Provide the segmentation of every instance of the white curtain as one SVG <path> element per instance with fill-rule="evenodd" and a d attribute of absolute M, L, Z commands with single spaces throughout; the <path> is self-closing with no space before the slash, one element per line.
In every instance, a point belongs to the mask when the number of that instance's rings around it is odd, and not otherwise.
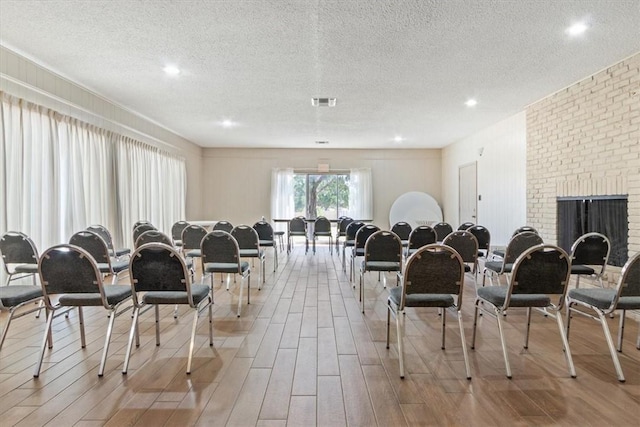
<path fill-rule="evenodd" d="M 172 223 L 185 219 L 186 191 L 186 168 L 184 160 L 163 152 L 154 147 L 127 137 L 121 136 L 117 146 L 116 162 L 120 219 L 119 226 L 119 235 L 124 237 L 123 245 L 132 246 L 132 225 L 139 220 L 148 220 L 160 230 L 170 235 Z"/>
<path fill-rule="evenodd" d="M 173 222 L 185 218 L 186 188 L 186 169 L 184 160 L 165 153 L 149 145 L 130 139 L 0 92 L 0 235 L 8 231 L 21 231 L 33 239 L 40 252 L 54 244 L 65 243 L 73 233 L 93 224 L 102 224 L 110 230 L 117 244 L 129 243 L 133 223 L 140 219 L 149 219 L 162 231 L 169 231 Z M 0 276 L 4 275 L 4 269 L 0 269 Z"/>
<path fill-rule="evenodd" d="M 358 168 L 350 170 L 349 191 L 349 215 L 355 219 L 373 219 L 372 182 L 371 168 Z"/>
<path fill-rule="evenodd" d="M 284 169 L 272 169 L 271 192 L 271 219 L 292 219 L 295 213 L 294 200 L 294 171 L 291 167 Z M 275 224 L 275 229 L 286 229 L 282 224 Z"/>

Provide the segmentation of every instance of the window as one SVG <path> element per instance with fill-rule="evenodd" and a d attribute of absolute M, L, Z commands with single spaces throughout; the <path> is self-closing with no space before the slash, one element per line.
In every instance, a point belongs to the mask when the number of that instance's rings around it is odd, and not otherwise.
<path fill-rule="evenodd" d="M 349 211 L 349 185 L 350 175 L 347 173 L 338 174 L 332 173 L 321 174 L 317 173 L 294 173 L 294 203 L 296 216 L 304 216 L 308 218 L 316 218 L 323 215 L 329 219 L 336 219 L 341 216 L 348 215 Z"/>

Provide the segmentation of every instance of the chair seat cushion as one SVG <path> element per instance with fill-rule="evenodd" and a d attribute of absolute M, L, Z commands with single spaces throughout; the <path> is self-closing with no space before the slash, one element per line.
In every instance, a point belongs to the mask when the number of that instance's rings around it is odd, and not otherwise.
<path fill-rule="evenodd" d="M 318 231 L 313 233 L 315 234 L 313 235 L 318 236 L 325 236 L 332 237 L 332 232 L 330 231 L 325 231 L 327 232 L 322 231 Z"/>
<path fill-rule="evenodd" d="M 362 261 L 361 266 L 361 271 L 400 271 L 400 266 L 401 266 L 400 262 L 386 261 L 367 261 L 369 262 Z"/>
<path fill-rule="evenodd" d="M 355 240 L 346 240 L 343 245 L 345 246 L 343 247 L 351 247 L 355 246 Z"/>
<path fill-rule="evenodd" d="M 365 254 L 365 249 L 363 248 L 355 248 L 353 249 L 352 250 L 352 257 L 363 257 Z"/>
<path fill-rule="evenodd" d="M 497 273 L 499 273 L 503 270 L 506 274 L 507 273 L 511 272 L 513 265 L 512 263 L 508 263 L 504 265 L 504 271 L 503 268 L 503 262 L 501 261 L 489 261 L 484 264 L 486 269 L 492 270 L 493 271 Z"/>
<path fill-rule="evenodd" d="M 30 264 L 19 264 L 14 267 L 14 271 L 17 273 L 28 273 L 33 274 L 38 273 L 38 264 L 34 263 L 33 264 L 29 263 Z"/>
<path fill-rule="evenodd" d="M 237 263 L 206 263 L 204 266 L 204 271 L 208 273 L 239 273 L 239 267 Z M 240 264 L 240 271 L 243 273 L 249 270 L 249 263 L 243 260 Z"/>
<path fill-rule="evenodd" d="M 99 293 L 72 293 L 70 294 L 62 294 L 59 299 L 60 304 L 64 306 L 102 306 L 102 301 Z M 127 285 L 105 285 L 104 290 L 107 301 L 109 305 L 114 305 L 119 303 L 131 296 L 131 287 Z"/>
<path fill-rule="evenodd" d="M 26 285 L 11 285 L 9 286 L 4 286 L 0 287 L 0 300 L 2 301 L 2 305 L 6 307 L 13 307 L 25 302 L 42 296 L 42 291 L 40 286 Z"/>
<path fill-rule="evenodd" d="M 454 299 L 452 295 L 448 294 L 407 294 L 405 298 L 405 307 L 450 307 L 454 305 Z M 390 288 L 389 301 L 393 302 L 396 306 L 400 305 L 403 290 L 402 286 Z"/>
<path fill-rule="evenodd" d="M 264 256 L 264 251 L 255 249 L 240 249 L 239 252 L 240 257 L 261 258 L 265 257 Z"/>
<path fill-rule="evenodd" d="M 201 250 L 199 249 L 193 249 L 186 252 L 186 257 L 191 258 L 197 258 L 201 257 Z"/>
<path fill-rule="evenodd" d="M 550 305 L 550 298 L 544 294 L 512 294 L 509 305 L 509 307 L 546 307 Z M 503 306 L 507 295 L 508 287 L 506 286 L 489 286 L 477 288 L 477 294 L 478 298 L 482 299 L 492 304 L 497 307 Z"/>
<path fill-rule="evenodd" d="M 115 249 L 115 256 L 118 257 L 119 257 L 131 254 L 131 249 L 127 248 L 117 248 L 119 249 Z"/>
<path fill-rule="evenodd" d="M 273 247 L 275 244 L 276 243 L 272 240 L 259 240 L 259 245 L 262 247 Z"/>
<path fill-rule="evenodd" d="M 590 275 L 595 274 L 595 270 L 589 266 L 577 264 L 572 264 L 571 267 L 571 274 L 584 275 Z"/>
<path fill-rule="evenodd" d="M 144 294 L 143 299 L 144 303 L 149 304 L 156 304 L 160 305 L 169 304 L 188 304 L 187 295 L 187 291 L 151 291 Z M 191 284 L 191 288 L 194 305 L 198 304 L 209 295 L 210 289 L 208 285 Z"/>
<path fill-rule="evenodd" d="M 504 258 L 505 254 L 505 251 L 503 250 L 494 250 L 492 253 L 493 255 L 497 257 Z"/>
<path fill-rule="evenodd" d="M 568 294 L 569 300 L 576 300 L 593 306 L 603 310 L 608 309 L 615 297 L 617 291 L 614 289 L 590 288 L 578 288 L 569 290 Z M 640 309 L 640 296 L 622 296 L 618 301 L 616 309 L 633 310 Z"/>

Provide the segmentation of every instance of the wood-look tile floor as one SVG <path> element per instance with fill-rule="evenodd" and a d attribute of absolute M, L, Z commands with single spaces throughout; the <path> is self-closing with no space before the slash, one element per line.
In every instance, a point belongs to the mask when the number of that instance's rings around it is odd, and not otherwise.
<path fill-rule="evenodd" d="M 447 323 L 447 349 L 440 350 L 440 318 L 434 309 L 409 310 L 406 317 L 406 379 L 400 379 L 394 330 L 390 350 L 385 349 L 386 292 L 376 274 L 366 276 L 366 315 L 360 312 L 357 289 L 353 289 L 338 257 L 322 245 L 315 256 L 298 245 L 289 256 L 281 252 L 279 270 L 274 274 L 271 257 L 267 261 L 266 284 L 258 291 L 257 264 L 252 279 L 251 306 L 243 303 L 241 319 L 236 317 L 239 280 L 228 292 L 216 279 L 214 318 L 214 347 L 208 345 L 206 315 L 199 322 L 191 376 L 185 373 L 192 314 L 183 308 L 177 321 L 172 316 L 172 306 L 161 309 L 161 345 L 156 348 L 152 311 L 141 317 L 141 346 L 133 351 L 128 376 L 121 373 L 131 319 L 128 314 L 117 317 L 105 373 L 103 378 L 96 376 L 108 319 L 101 309 L 86 310 L 87 347 L 81 350 L 77 314 L 54 320 L 54 349 L 46 352 L 42 375 L 36 380 L 32 375 L 44 327 L 44 318 L 25 317 L 15 320 L 0 355 L 0 426 L 125 426 L 180 426 L 196 425 L 273 426 L 296 425 L 306 426 L 497 425 L 595 425 L 638 426 L 640 418 L 640 352 L 635 347 L 638 325 L 628 320 L 621 362 L 628 381 L 618 383 L 600 326 L 590 319 L 576 317 L 572 323 L 570 343 L 579 377 L 572 379 L 568 374 L 555 321 L 534 313 L 529 350 L 523 350 L 524 313 L 514 310 L 504 319 L 514 379 L 506 379 L 495 319 L 485 315 L 479 322 L 476 350 L 469 349 L 473 379 L 466 381 L 457 324 L 453 318 Z M 463 314 L 467 344 L 471 339 L 474 291 L 473 279 L 467 276 Z M 395 285 L 395 279 L 389 276 L 388 285 Z"/>

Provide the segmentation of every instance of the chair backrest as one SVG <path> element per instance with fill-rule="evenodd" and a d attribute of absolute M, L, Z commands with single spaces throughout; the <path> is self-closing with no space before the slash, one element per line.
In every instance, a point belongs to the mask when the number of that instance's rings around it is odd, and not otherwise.
<path fill-rule="evenodd" d="M 173 245 L 173 240 L 163 233 L 157 230 L 148 230 L 141 234 L 138 238 L 135 243 L 135 249 L 143 245 L 143 244 L 152 243 L 163 243 L 169 246 Z"/>
<path fill-rule="evenodd" d="M 449 246 L 437 244 L 430 244 L 420 248 L 407 259 L 403 277 L 403 293 L 401 307 L 405 306 L 405 296 L 412 294 L 450 294 L 458 296 L 457 305 L 461 307 L 464 278 L 464 263 L 459 254 Z"/>
<path fill-rule="evenodd" d="M 560 296 L 556 305 L 558 309 L 562 307 L 570 278 L 570 257 L 560 246 L 540 244 L 526 249 L 517 259 L 514 265 L 509 286 L 509 290 L 504 307 L 508 307 L 511 294 L 535 294 L 556 295 Z"/>
<path fill-rule="evenodd" d="M 141 224 L 134 229 L 133 234 L 133 242 L 135 243 L 140 235 L 145 232 L 151 230 L 156 230 L 156 227 L 151 224 L 147 223 L 145 224 Z"/>
<path fill-rule="evenodd" d="M 395 223 L 391 228 L 391 231 L 396 234 L 397 234 L 400 239 L 403 240 L 408 240 L 409 238 L 410 233 L 412 232 L 412 228 L 410 224 L 406 222 L 403 221 Z"/>
<path fill-rule="evenodd" d="M 436 233 L 437 239 L 439 242 L 443 241 L 445 237 L 453 231 L 452 226 L 449 224 L 445 222 L 441 222 L 434 225 L 433 228 Z"/>
<path fill-rule="evenodd" d="M 182 230 L 182 248 L 185 250 L 200 249 L 200 244 L 203 238 L 207 235 L 207 231 L 200 225 L 196 225 L 190 224 Z"/>
<path fill-rule="evenodd" d="M 253 228 L 257 233 L 260 241 L 274 241 L 274 232 L 273 228 L 269 222 L 263 221 L 257 221 L 253 226 Z"/>
<path fill-rule="evenodd" d="M 191 289 L 190 276 L 184 260 L 175 249 L 167 245 L 160 243 L 148 243 L 136 249 L 131 256 L 130 263 L 130 276 L 133 293 L 139 292 L 162 291 L 187 292 L 189 304 L 193 307 L 193 301 L 191 295 Z"/>
<path fill-rule="evenodd" d="M 146 220 L 139 220 L 135 222 L 132 228 L 134 230 L 139 226 L 145 224 L 153 225 L 152 224 L 150 221 Z"/>
<path fill-rule="evenodd" d="M 213 227 L 213 230 L 218 230 L 225 231 L 229 233 L 230 233 L 233 228 L 233 226 L 231 222 L 224 220 L 220 220 L 222 221 L 217 221 Z"/>
<path fill-rule="evenodd" d="M 317 217 L 314 223 L 314 233 L 327 233 L 331 232 L 331 224 L 330 220 L 323 216 L 319 216 L 321 217 Z"/>
<path fill-rule="evenodd" d="M 469 228 L 474 226 L 475 224 L 471 222 L 466 222 L 459 225 L 458 230 L 461 231 L 469 229 Z"/>
<path fill-rule="evenodd" d="M 230 233 L 220 230 L 215 230 L 210 232 L 203 238 L 201 246 L 202 258 L 203 265 L 209 263 L 232 264 L 238 264 L 238 270 L 240 273 L 240 262 L 239 247 L 237 241 Z"/>
<path fill-rule="evenodd" d="M 346 235 L 346 230 L 349 224 L 353 223 L 355 219 L 348 217 L 343 217 L 342 219 L 338 220 L 337 227 L 339 235 L 343 236 Z"/>
<path fill-rule="evenodd" d="M 466 230 L 472 233 L 477 240 L 478 244 L 478 250 L 489 251 L 490 247 L 490 243 L 491 237 L 489 230 L 485 227 L 481 225 L 473 225 Z"/>
<path fill-rule="evenodd" d="M 355 236 L 355 249 L 364 249 L 367 239 L 376 232 L 380 230 L 379 227 L 372 224 L 368 224 L 358 230 Z"/>
<path fill-rule="evenodd" d="M 54 294 L 87 293 L 102 293 L 104 303 L 104 292 L 102 288 L 102 276 L 94 258 L 89 252 L 78 246 L 71 244 L 61 244 L 47 249 L 40 258 L 39 265 L 39 272 L 45 301 L 50 305 L 50 301 L 47 296 Z M 90 232 L 85 232 L 92 234 L 103 243 L 100 237 Z"/>
<path fill-rule="evenodd" d="M 518 228 L 513 232 L 512 237 L 520 233 L 525 232 L 532 232 L 536 234 L 540 234 L 539 233 L 534 227 L 525 225 Z"/>
<path fill-rule="evenodd" d="M 298 235 L 306 235 L 307 229 L 307 225 L 305 217 L 294 217 L 289 222 L 289 234 Z"/>
<path fill-rule="evenodd" d="M 603 271 L 606 264 L 607 264 L 610 252 L 610 242 L 608 238 L 602 234 L 593 232 L 582 235 L 574 242 L 571 248 L 571 256 L 573 264 L 584 265 L 596 265 L 601 266 Z"/>
<path fill-rule="evenodd" d="M 182 236 L 182 232 L 189 224 L 187 221 L 181 220 L 176 222 L 172 225 L 171 232 L 171 236 L 174 241 L 180 241 Z"/>
<path fill-rule="evenodd" d="M 620 297 L 635 297 L 640 298 L 640 251 L 629 258 L 623 267 L 619 279 L 617 289 L 617 297 L 613 304 L 617 304 L 617 299 Z"/>
<path fill-rule="evenodd" d="M 99 235 L 105 242 L 109 251 L 112 252 L 114 251 L 114 247 L 112 238 L 111 234 L 107 228 L 101 225 L 96 224 L 96 225 L 87 226 L 86 230 L 91 231 Z"/>
<path fill-rule="evenodd" d="M 8 267 L 11 264 L 38 264 L 38 253 L 34 243 L 26 234 L 19 232 L 9 231 L 0 238 L 0 251 L 7 273 L 9 272 Z"/>
<path fill-rule="evenodd" d="M 424 225 L 413 229 L 409 236 L 409 249 L 417 249 L 423 246 L 436 243 L 437 241 L 437 235 L 434 229 L 429 226 Z"/>
<path fill-rule="evenodd" d="M 380 230 L 370 235 L 365 244 L 365 261 L 375 261 L 402 262 L 402 242 L 399 236 L 393 232 Z"/>
<path fill-rule="evenodd" d="M 346 240 L 355 240 L 355 237 L 357 233 L 360 229 L 366 225 L 365 223 L 358 221 L 354 221 L 350 223 L 349 223 L 346 229 Z"/>
<path fill-rule="evenodd" d="M 97 234 L 91 231 L 83 230 L 72 235 L 69 241 L 69 244 L 82 248 L 92 256 L 97 263 L 111 264 L 111 259 L 109 251 L 105 241 Z"/>
<path fill-rule="evenodd" d="M 528 249 L 534 246 L 540 245 L 544 243 L 541 237 L 537 234 L 533 232 L 522 232 L 511 238 L 506 248 L 503 264 L 513 264 L 520 255 Z"/>
<path fill-rule="evenodd" d="M 251 227 L 247 225 L 240 225 L 233 228 L 230 234 L 237 240 L 238 246 L 240 250 L 252 249 L 259 250 L 259 238 L 257 232 Z"/>
<path fill-rule="evenodd" d="M 475 236 L 467 230 L 459 230 L 451 233 L 444 239 L 443 244 L 455 249 L 465 263 L 475 263 L 478 256 L 478 242 Z"/>

